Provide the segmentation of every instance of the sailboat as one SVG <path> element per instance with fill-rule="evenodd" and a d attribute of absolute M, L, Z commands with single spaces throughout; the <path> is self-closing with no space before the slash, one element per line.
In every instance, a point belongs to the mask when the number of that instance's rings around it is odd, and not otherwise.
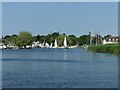
<path fill-rule="evenodd" d="M 67 45 L 67 41 L 65 36 L 64 41 L 64 48 L 67 49 L 68 49 Z"/>
<path fill-rule="evenodd" d="M 49 44 L 47 43 L 45 43 L 45 47 L 48 48 L 49 48 Z"/>
<path fill-rule="evenodd" d="M 54 47 L 52 48 L 58 48 L 57 41 L 55 38 Z"/>
<path fill-rule="evenodd" d="M 51 45 L 54 43 L 51 43 L 50 48 L 54 47 Z"/>

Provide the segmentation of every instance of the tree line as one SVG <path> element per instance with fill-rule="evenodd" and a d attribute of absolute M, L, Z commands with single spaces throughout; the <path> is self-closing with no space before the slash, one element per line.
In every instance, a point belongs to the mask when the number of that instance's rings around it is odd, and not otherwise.
<path fill-rule="evenodd" d="M 81 46 L 82 45 L 88 45 L 90 44 L 90 40 L 92 37 L 92 44 L 96 44 L 96 43 L 100 44 L 102 43 L 101 38 L 102 40 L 102 36 L 96 34 L 96 36 L 93 36 L 91 37 L 90 33 L 89 33 L 85 35 L 80 36 L 78 37 L 72 34 L 73 35 L 67 35 L 64 33 L 62 33 L 62 34 L 58 32 L 54 32 L 47 35 L 43 35 L 37 34 L 39 35 L 34 36 L 29 32 L 22 31 L 24 32 L 20 32 L 17 36 L 16 34 L 11 35 L 7 35 L 3 37 L 2 38 L 2 42 L 6 45 L 12 45 L 21 46 L 32 45 L 33 41 L 36 41 L 34 42 L 39 41 L 41 43 L 46 42 L 50 45 L 52 42 L 54 45 L 54 41 L 56 38 L 58 42 L 58 46 L 63 46 L 64 37 L 68 38 L 67 39 L 68 46 L 72 46 L 77 45 Z M 104 37 L 106 37 L 106 38 L 110 35 L 108 35 Z"/>

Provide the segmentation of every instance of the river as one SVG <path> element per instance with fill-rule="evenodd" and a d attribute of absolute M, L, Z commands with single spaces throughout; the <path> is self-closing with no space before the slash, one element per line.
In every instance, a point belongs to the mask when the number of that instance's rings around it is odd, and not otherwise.
<path fill-rule="evenodd" d="M 51 49 L 35 48 L 33 49 L 21 49 L 17 50 L 7 49 L 2 51 L 2 70 L 3 70 L 2 74 L 3 82 L 2 80 L 3 88 L 117 88 L 118 86 L 118 56 L 113 54 L 103 53 L 98 53 L 87 51 L 83 49 L 79 48 L 69 49 Z"/>

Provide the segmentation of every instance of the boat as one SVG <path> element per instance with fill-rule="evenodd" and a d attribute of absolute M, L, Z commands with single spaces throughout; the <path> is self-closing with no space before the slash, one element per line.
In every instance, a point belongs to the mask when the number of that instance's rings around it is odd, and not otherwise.
<path fill-rule="evenodd" d="M 57 39 L 55 39 L 54 46 L 53 48 L 58 48 L 57 41 Z"/>
<path fill-rule="evenodd" d="M 28 49 L 32 49 L 32 46 L 28 45 L 24 48 Z"/>
<path fill-rule="evenodd" d="M 40 47 L 43 48 L 45 48 L 45 40 L 41 45 Z"/>
<path fill-rule="evenodd" d="M 0 50 L 7 49 L 7 48 L 4 44 L 0 43 Z"/>
<path fill-rule="evenodd" d="M 3 50 L 4 49 L 3 45 L 0 45 L 0 50 Z"/>
<path fill-rule="evenodd" d="M 52 44 L 54 43 L 51 43 L 50 46 L 50 48 L 53 48 Z"/>
<path fill-rule="evenodd" d="M 67 49 L 68 49 L 66 37 L 64 39 L 64 48 Z"/>
<path fill-rule="evenodd" d="M 48 48 L 49 48 L 49 44 L 47 43 L 45 43 L 45 47 Z"/>
<path fill-rule="evenodd" d="M 3 47 L 4 49 L 8 49 L 7 48 L 4 44 Z"/>

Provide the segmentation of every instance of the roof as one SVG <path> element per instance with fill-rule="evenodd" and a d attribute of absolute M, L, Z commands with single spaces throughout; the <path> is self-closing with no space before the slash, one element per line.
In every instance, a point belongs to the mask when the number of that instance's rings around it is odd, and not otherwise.
<path fill-rule="evenodd" d="M 119 36 L 111 36 L 107 38 L 104 40 L 109 41 L 109 39 L 115 39 L 115 40 L 119 38 Z"/>

